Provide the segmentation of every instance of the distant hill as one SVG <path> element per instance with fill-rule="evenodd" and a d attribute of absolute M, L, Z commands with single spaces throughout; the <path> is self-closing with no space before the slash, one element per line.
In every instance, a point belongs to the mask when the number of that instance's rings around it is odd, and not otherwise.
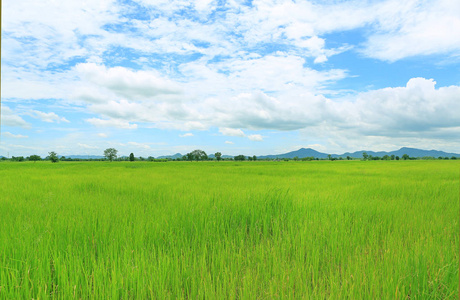
<path fill-rule="evenodd" d="M 404 147 L 398 150 L 388 152 L 382 151 L 374 152 L 376 151 L 368 151 L 364 150 L 353 152 L 352 153 L 348 152 L 341 154 L 331 154 L 331 157 L 337 158 L 341 157 L 345 158 L 348 156 L 355 158 L 362 158 L 365 151 L 369 155 L 381 157 L 385 155 L 393 155 L 401 157 L 405 154 L 409 155 L 411 157 L 422 157 L 429 156 L 437 158 L 441 156 L 442 157 L 460 157 L 460 154 L 452 153 L 447 153 L 443 151 L 431 150 L 425 150 L 413 148 Z M 259 156 L 258 159 L 272 159 L 281 158 L 279 159 L 287 158 L 291 159 L 295 157 L 303 158 L 306 157 L 311 157 L 323 159 L 328 157 L 329 154 L 320 152 L 310 148 L 301 148 L 301 149 L 283 154 Z"/>
<path fill-rule="evenodd" d="M 180 153 L 177 153 L 173 155 L 169 155 L 156 157 L 158 159 L 174 159 L 181 158 L 184 156 Z"/>
<path fill-rule="evenodd" d="M 291 159 L 295 157 L 303 158 L 304 157 L 327 158 L 329 154 L 319 152 L 313 149 L 309 148 L 301 148 L 301 149 L 294 151 L 282 154 L 272 155 L 268 155 L 260 156 L 257 158 L 262 159 L 274 159 L 278 158 L 282 159 L 285 158 L 289 158 Z"/>
<path fill-rule="evenodd" d="M 425 150 L 414 148 L 403 147 L 398 150 L 388 152 L 382 151 L 377 152 L 371 151 L 364 151 L 364 150 L 351 153 L 348 152 L 340 155 L 333 154 L 332 157 L 344 157 L 348 156 L 356 158 L 362 158 L 364 152 L 365 152 L 369 155 L 381 157 L 385 155 L 389 155 L 389 156 L 393 155 L 401 157 L 405 154 L 409 155 L 411 157 L 422 157 L 429 156 L 437 158 L 441 156 L 442 157 L 450 157 L 454 156 L 456 157 L 460 157 L 460 154 L 452 153 L 447 153 L 443 151 L 433 150 Z"/>

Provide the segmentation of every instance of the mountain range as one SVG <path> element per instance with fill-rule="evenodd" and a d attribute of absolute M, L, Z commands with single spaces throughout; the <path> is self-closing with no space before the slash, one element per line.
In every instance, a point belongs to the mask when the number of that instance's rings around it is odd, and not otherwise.
<path fill-rule="evenodd" d="M 369 155 L 381 157 L 385 155 L 393 155 L 401 157 L 405 154 L 409 155 L 411 157 L 422 157 L 429 156 L 437 158 L 441 156 L 442 157 L 460 157 L 460 154 L 452 153 L 447 153 L 443 151 L 433 150 L 425 150 L 413 148 L 404 147 L 397 150 L 388 152 L 382 151 L 377 152 L 364 150 L 353 152 L 352 153 L 348 152 L 341 154 L 331 154 L 331 157 L 336 158 L 340 157 L 345 158 L 349 156 L 353 158 L 362 158 L 365 151 Z M 259 156 L 260 159 L 290 158 L 298 157 L 301 158 L 305 157 L 324 158 L 328 158 L 329 154 L 320 152 L 310 148 L 301 148 L 301 149 L 283 154 Z"/>
<path fill-rule="evenodd" d="M 376 151 L 368 151 L 364 150 L 353 152 L 348 152 L 341 154 L 333 154 L 323 153 L 310 148 L 304 148 L 286 153 L 273 155 L 264 155 L 256 157 L 259 159 L 277 159 L 290 158 L 299 157 L 297 158 L 312 157 L 322 159 L 328 158 L 329 155 L 334 158 L 345 158 L 348 156 L 354 158 L 362 158 L 365 151 L 369 155 L 381 157 L 385 155 L 393 155 L 401 157 L 405 154 L 409 155 L 411 157 L 427 157 L 427 156 L 436 158 L 441 157 L 455 157 L 460 158 L 460 154 L 454 153 L 448 153 L 443 151 L 433 150 L 425 150 L 414 148 L 403 147 L 398 150 L 388 152 L 382 151 L 374 152 Z M 105 156 L 91 155 L 69 155 L 65 157 L 75 159 L 77 158 L 82 159 L 101 159 Z M 175 154 L 156 157 L 158 159 L 175 159 L 184 157 L 180 152 Z M 222 155 L 222 158 L 232 158 L 235 156 L 227 155 Z M 214 158 L 214 154 L 210 154 L 209 157 Z"/>
<path fill-rule="evenodd" d="M 423 157 L 428 156 L 437 158 L 441 156 L 442 157 L 447 157 L 451 158 L 453 156 L 460 157 L 460 154 L 452 153 L 448 153 L 443 151 L 433 150 L 425 150 L 414 148 L 403 147 L 398 150 L 388 152 L 384 151 L 380 151 L 376 152 L 363 150 L 354 152 L 348 152 L 341 154 L 330 154 L 334 158 L 338 158 L 340 157 L 345 158 L 349 156 L 353 158 L 362 158 L 365 151 L 369 155 L 382 157 L 385 155 L 393 155 L 401 157 L 405 154 L 409 155 L 411 157 Z M 310 148 L 301 148 L 301 149 L 294 151 L 286 153 L 273 155 L 266 155 L 258 156 L 258 159 L 272 159 L 281 158 L 279 159 L 287 158 L 291 159 L 295 157 L 301 158 L 308 157 L 320 158 L 321 159 L 328 158 L 329 154 L 327 153 L 323 153 Z M 180 158 L 184 155 L 177 153 L 169 156 L 160 156 L 157 158 L 169 158 L 171 159 Z M 232 158 L 235 156 L 226 155 L 222 155 L 222 158 Z M 214 159 L 214 154 L 210 154 L 209 157 Z"/>

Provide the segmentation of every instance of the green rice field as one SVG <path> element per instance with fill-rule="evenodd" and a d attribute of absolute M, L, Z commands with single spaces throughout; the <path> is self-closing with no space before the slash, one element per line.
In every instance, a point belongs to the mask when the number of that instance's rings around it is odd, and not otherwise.
<path fill-rule="evenodd" d="M 61 162 L 54 164 L 48 162 L 0 163 L 0 299 L 459 299 L 459 208 L 460 161 L 418 161 L 217 162 Z"/>

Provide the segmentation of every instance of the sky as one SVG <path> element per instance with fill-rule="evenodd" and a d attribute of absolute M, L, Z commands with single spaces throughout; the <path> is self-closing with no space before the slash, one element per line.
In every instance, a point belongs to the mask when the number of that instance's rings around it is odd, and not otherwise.
<path fill-rule="evenodd" d="M 309 147 L 322 152 L 338 154 L 357 150 L 391 151 L 404 146 L 460 153 L 460 0 L 357 1 L 197 0 L 86 1 L 82 0 L 4 0 L 2 12 L 1 95 L 1 131 L 0 156 L 45 155 L 52 150 L 61 155 L 102 155 L 105 148 L 116 148 L 120 155 L 157 156 L 189 152 L 198 148 L 210 153 L 257 155 L 277 154 Z"/>

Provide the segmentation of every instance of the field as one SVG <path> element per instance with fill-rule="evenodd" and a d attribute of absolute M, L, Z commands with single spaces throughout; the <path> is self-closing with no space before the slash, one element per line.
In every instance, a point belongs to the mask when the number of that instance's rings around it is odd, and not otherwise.
<path fill-rule="evenodd" d="M 45 299 L 49 298 L 106 299 L 326 299 L 457 299 L 459 292 L 459 199 L 460 161 L 314 161 L 308 162 L 175 162 L 162 163 L 142 162 L 74 162 L 0 163 L 0 299 Z"/>

